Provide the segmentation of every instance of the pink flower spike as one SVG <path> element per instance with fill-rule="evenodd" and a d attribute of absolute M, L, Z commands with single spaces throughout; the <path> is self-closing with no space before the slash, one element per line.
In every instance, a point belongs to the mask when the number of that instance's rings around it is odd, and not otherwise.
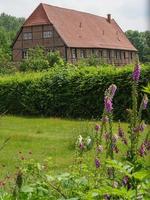
<path fill-rule="evenodd" d="M 96 132 L 98 132 L 100 130 L 101 126 L 98 124 L 96 124 L 95 127 Z"/>
<path fill-rule="evenodd" d="M 137 82 L 138 82 L 140 77 L 141 71 L 141 66 L 138 64 L 137 64 L 134 69 L 132 76 L 133 80 Z"/>

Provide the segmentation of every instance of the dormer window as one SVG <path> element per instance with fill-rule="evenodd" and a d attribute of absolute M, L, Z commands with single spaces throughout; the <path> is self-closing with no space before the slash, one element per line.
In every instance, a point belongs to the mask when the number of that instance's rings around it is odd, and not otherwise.
<path fill-rule="evenodd" d="M 44 31 L 43 34 L 43 38 L 51 38 L 53 36 L 53 32 L 51 31 Z"/>
<path fill-rule="evenodd" d="M 27 33 L 23 33 L 23 39 L 26 40 L 31 40 L 32 38 L 32 33 L 30 32 L 25 32 Z"/>

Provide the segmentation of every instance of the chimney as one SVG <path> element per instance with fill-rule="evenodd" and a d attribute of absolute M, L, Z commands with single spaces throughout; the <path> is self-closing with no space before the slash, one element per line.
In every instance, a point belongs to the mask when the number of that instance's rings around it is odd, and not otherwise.
<path fill-rule="evenodd" d="M 107 14 L 107 20 L 110 24 L 111 22 L 111 14 Z"/>

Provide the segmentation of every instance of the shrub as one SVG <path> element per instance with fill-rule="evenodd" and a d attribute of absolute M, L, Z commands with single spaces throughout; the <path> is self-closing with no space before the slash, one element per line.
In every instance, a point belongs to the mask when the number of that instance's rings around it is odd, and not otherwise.
<path fill-rule="evenodd" d="M 49 64 L 47 60 L 46 61 L 46 57 L 44 51 L 41 47 L 37 47 L 34 49 L 29 49 L 28 54 L 28 58 L 23 60 L 20 65 L 20 71 L 38 71 L 47 70 L 49 68 Z"/>
<path fill-rule="evenodd" d="M 60 55 L 61 54 L 57 51 L 53 52 L 49 52 L 46 57 L 46 58 L 48 62 L 50 67 L 55 67 L 56 66 L 63 67 L 64 66 L 64 62 Z"/>
<path fill-rule="evenodd" d="M 103 94 L 105 90 L 112 82 L 119 86 L 114 103 L 114 107 L 115 119 L 125 120 L 126 112 L 124 108 L 129 106 L 131 102 L 130 95 L 131 97 L 131 82 L 130 80 L 132 68 L 118 68 L 120 69 L 112 68 L 98 68 L 94 67 L 86 68 L 88 67 L 76 68 L 62 68 L 56 67 L 47 72 L 32 73 L 22 74 L 17 74 L 14 76 L 5 77 L 0 79 L 0 112 L 8 111 L 8 113 L 15 114 L 40 115 L 49 116 L 67 117 L 80 118 L 95 118 L 100 117 L 98 112 L 101 112 L 103 108 Z M 141 77 L 139 84 L 140 91 L 140 97 L 144 96 L 141 91 L 150 79 L 150 69 L 148 66 L 142 68 L 142 72 Z M 146 110 L 144 113 L 146 117 L 150 119 Z"/>
<path fill-rule="evenodd" d="M 11 61 L 11 56 L 7 52 L 0 48 L 0 75 L 9 74 L 15 73 L 15 71 L 17 71 L 16 67 L 14 65 Z"/>
<path fill-rule="evenodd" d="M 25 59 L 21 62 L 20 67 L 20 71 L 26 72 L 27 71 L 42 71 L 47 70 L 52 67 L 59 66 L 61 67 L 64 66 L 64 62 L 62 58 L 60 56 L 59 52 L 50 52 L 46 54 L 43 48 L 39 47 L 37 47 L 33 49 L 29 49 L 28 54 L 28 58 Z"/>
<path fill-rule="evenodd" d="M 78 66 L 101 66 L 105 67 L 109 66 L 105 60 L 105 59 L 100 58 L 94 55 L 91 55 L 91 56 L 87 58 L 81 59 L 75 64 Z"/>

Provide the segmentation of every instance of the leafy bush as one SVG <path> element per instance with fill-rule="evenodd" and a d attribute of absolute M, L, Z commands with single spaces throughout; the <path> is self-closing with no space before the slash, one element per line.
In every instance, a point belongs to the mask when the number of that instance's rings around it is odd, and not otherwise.
<path fill-rule="evenodd" d="M 103 94 L 105 90 L 112 82 L 119 86 L 114 103 L 114 107 L 115 119 L 127 120 L 125 119 L 127 114 L 124 108 L 129 106 L 131 102 L 130 95 L 131 97 L 131 85 L 132 85 L 130 80 L 132 68 L 101 68 L 92 67 L 88 68 L 87 67 L 77 68 L 61 68 L 57 67 L 46 72 L 19 74 L 2 78 L 0 78 L 0 112 L 8 111 L 8 113 L 15 114 L 40 115 L 47 116 L 69 117 L 78 118 L 95 118 L 100 117 L 98 112 L 102 112 L 103 106 Z M 141 79 L 139 83 L 140 89 L 140 98 L 143 95 L 141 91 L 150 79 L 150 70 L 149 66 L 142 68 Z M 144 113 L 146 117 L 150 119 L 146 110 Z"/>
<path fill-rule="evenodd" d="M 44 50 L 42 48 L 38 47 L 34 48 L 36 49 L 29 49 L 28 54 L 28 58 L 23 60 L 20 65 L 20 70 L 23 71 L 41 71 L 49 68 L 49 65 L 47 60 L 46 59 L 46 55 L 45 57 Z"/>
<path fill-rule="evenodd" d="M 42 71 L 47 70 L 52 67 L 59 66 L 61 67 L 64 66 L 64 62 L 62 58 L 60 56 L 59 52 L 49 52 L 47 55 L 45 52 L 41 47 L 36 47 L 36 48 L 28 50 L 28 58 L 25 59 L 21 62 L 20 67 L 20 71 L 26 72 L 27 71 Z"/>
<path fill-rule="evenodd" d="M 15 73 L 17 70 L 14 64 L 14 63 L 11 62 L 11 57 L 5 50 L 0 48 L 0 75 L 9 74 Z"/>
<path fill-rule="evenodd" d="M 56 66 L 63 67 L 64 65 L 64 61 L 61 57 L 59 52 L 57 51 L 53 52 L 49 52 L 46 57 L 46 58 L 48 62 L 50 67 L 55 67 Z"/>
<path fill-rule="evenodd" d="M 104 59 L 100 58 L 96 57 L 98 56 L 93 55 L 87 58 L 81 59 L 75 64 L 78 66 L 82 66 L 80 67 L 85 66 L 100 66 L 107 67 L 111 65 L 108 65 L 106 61 Z"/>

